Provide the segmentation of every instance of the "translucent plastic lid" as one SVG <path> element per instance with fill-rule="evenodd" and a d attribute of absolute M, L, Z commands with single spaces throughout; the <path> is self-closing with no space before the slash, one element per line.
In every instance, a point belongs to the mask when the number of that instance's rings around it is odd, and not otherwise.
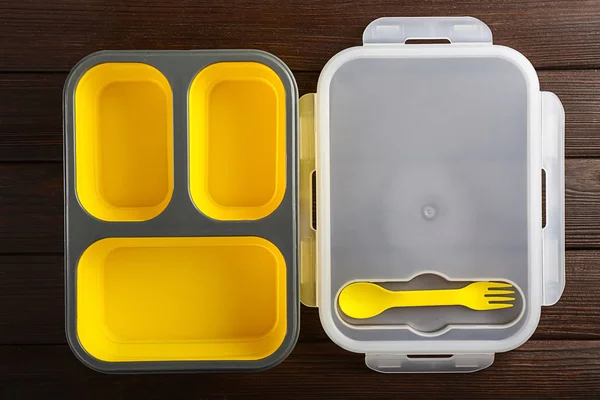
<path fill-rule="evenodd" d="M 532 66 L 522 55 L 508 48 L 491 45 L 491 34 L 486 26 L 476 19 L 398 19 L 376 20 L 364 33 L 365 46 L 345 50 L 331 59 L 320 76 L 316 103 L 317 157 L 317 250 L 318 302 L 322 324 L 330 337 L 339 345 L 350 350 L 370 354 L 372 363 L 391 361 L 386 354 L 480 354 L 480 365 L 493 362 L 490 353 L 509 350 L 523 343 L 536 328 L 543 300 L 542 231 L 541 226 L 542 110 L 538 79 Z M 422 289 L 434 284 L 436 288 L 456 288 L 472 281 L 507 281 L 515 286 L 515 308 L 471 315 L 459 306 L 441 310 L 418 308 L 389 310 L 366 322 L 345 317 L 338 307 L 337 298 L 342 288 L 355 281 L 374 282 L 391 290 Z M 453 44 L 404 44 L 407 38 L 449 38 Z M 560 298 L 562 280 L 559 272 L 553 278 L 556 288 L 548 297 Z M 551 254 L 556 271 L 560 271 L 560 251 Z M 442 363 L 441 369 L 459 366 L 462 359 Z"/>

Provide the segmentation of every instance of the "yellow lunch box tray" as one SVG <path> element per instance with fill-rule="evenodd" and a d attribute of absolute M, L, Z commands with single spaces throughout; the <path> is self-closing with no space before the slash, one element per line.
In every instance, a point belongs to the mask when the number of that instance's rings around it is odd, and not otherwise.
<path fill-rule="evenodd" d="M 76 355 L 91 368 L 107 372 L 130 372 L 192 370 L 259 370 L 277 364 L 292 350 L 298 334 L 297 245 L 297 180 L 296 161 L 297 89 L 292 74 L 281 61 L 266 53 L 257 51 L 120 51 L 95 53 L 78 63 L 67 80 L 65 90 L 67 337 Z"/>

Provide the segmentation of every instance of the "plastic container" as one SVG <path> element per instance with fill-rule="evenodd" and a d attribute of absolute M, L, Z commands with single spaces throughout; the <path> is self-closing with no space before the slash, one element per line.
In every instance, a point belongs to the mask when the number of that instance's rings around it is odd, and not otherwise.
<path fill-rule="evenodd" d="M 214 51 L 100 52 L 76 65 L 65 85 L 66 298 L 68 342 L 78 357 L 91 368 L 107 372 L 258 370 L 274 366 L 289 354 L 298 336 L 298 302 L 319 307 L 321 323 L 332 340 L 347 350 L 365 354 L 368 367 L 380 372 L 472 372 L 492 365 L 495 353 L 511 350 L 525 342 L 536 330 L 542 307 L 558 302 L 564 287 L 564 110 L 555 94 L 540 91 L 536 72 L 524 56 L 509 48 L 493 45 L 490 29 L 478 19 L 466 18 L 381 18 L 368 25 L 363 35 L 364 45 L 341 51 L 325 65 L 316 92 L 298 100 L 294 77 L 281 61 L 265 53 L 253 51 Z M 338 294 L 347 284 L 368 281 L 392 290 L 453 289 L 478 281 L 503 281 L 515 286 L 514 308 L 477 312 L 462 306 L 394 308 L 368 319 L 350 319 L 338 306 Z M 546 180 L 546 227 L 542 227 L 542 170 Z M 427 39 L 447 39 L 450 44 L 427 43 Z"/>
<path fill-rule="evenodd" d="M 321 72 L 315 98 L 317 215 L 316 246 L 316 287 L 312 300 L 309 288 L 302 300 L 318 305 L 322 324 L 329 337 L 342 348 L 366 355 L 366 365 L 379 372 L 472 372 L 492 365 L 494 353 L 508 351 L 522 345 L 536 330 L 542 306 L 556 303 L 564 289 L 564 110 L 555 94 L 540 91 L 536 71 L 524 56 L 509 48 L 493 45 L 490 29 L 480 21 L 472 18 L 381 18 L 368 25 L 363 35 L 363 46 L 346 49 L 332 58 Z M 342 314 L 336 301 L 343 286 L 356 281 L 370 281 L 393 290 L 458 288 L 475 281 L 504 281 L 516 286 L 514 308 L 491 311 L 474 311 L 460 306 L 440 307 L 393 308 L 371 319 L 353 320 Z M 546 175 L 547 225 L 542 229 L 542 169 Z M 427 43 L 427 39 L 448 39 L 451 44 Z M 302 239 L 311 241 L 307 226 Z M 408 44 L 417 38 L 422 44 Z"/>
<path fill-rule="evenodd" d="M 290 70 L 277 58 L 260 51 L 120 51 L 95 53 L 81 61 L 72 71 L 65 86 L 65 120 L 66 305 L 68 342 L 77 356 L 91 368 L 106 372 L 194 371 L 217 370 L 261 370 L 277 364 L 287 356 L 297 340 L 299 321 L 297 227 L 297 88 Z"/>

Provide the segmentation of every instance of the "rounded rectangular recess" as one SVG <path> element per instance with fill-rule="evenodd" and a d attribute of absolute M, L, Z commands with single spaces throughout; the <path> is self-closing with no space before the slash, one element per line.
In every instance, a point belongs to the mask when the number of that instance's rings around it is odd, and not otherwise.
<path fill-rule="evenodd" d="M 154 238 L 108 238 L 97 241 L 84 252 L 77 265 L 76 290 L 77 335 L 82 347 L 92 356 L 99 360 L 111 362 L 148 361 L 238 360 L 256 360 L 265 358 L 274 353 L 283 343 L 287 328 L 286 267 L 284 259 L 277 247 L 267 240 L 257 237 L 158 237 Z"/>
<path fill-rule="evenodd" d="M 358 329 L 392 328 L 402 326 L 409 327 L 412 331 L 421 336 L 432 337 L 438 336 L 446 332 L 451 328 L 464 330 L 471 329 L 502 329 L 514 325 L 523 315 L 526 303 L 521 288 L 510 282 L 502 282 L 514 285 L 510 288 L 502 289 L 515 292 L 511 295 L 506 294 L 504 298 L 514 298 L 515 300 L 505 302 L 514 306 L 509 308 L 493 310 L 476 310 L 460 305 L 396 307 L 390 308 L 371 318 L 356 319 L 344 314 L 339 303 L 339 294 L 337 298 L 336 310 L 340 318 L 349 326 Z M 497 282 L 493 278 L 481 279 L 470 281 L 462 281 L 450 280 L 442 275 L 429 272 L 405 281 L 376 281 L 372 283 L 393 292 L 429 290 L 444 290 L 461 289 L 474 282 Z M 485 297 L 489 297 L 493 295 L 495 289 L 491 289 Z"/>
<path fill-rule="evenodd" d="M 75 90 L 75 134 L 76 192 L 82 207 L 93 216 L 104 221 L 145 221 L 157 216 L 168 206 L 173 190 L 173 103 L 170 85 L 162 73 L 152 66 L 141 63 L 115 63 L 101 63 L 89 69 L 81 78 Z"/>
<path fill-rule="evenodd" d="M 212 218 L 219 220 L 255 220 L 268 216 L 278 207 L 284 196 L 286 188 L 286 101 L 284 85 L 275 71 L 263 64 L 255 62 L 220 62 L 211 65 L 200 71 L 191 84 L 189 93 L 189 181 L 191 198 L 200 211 Z"/>

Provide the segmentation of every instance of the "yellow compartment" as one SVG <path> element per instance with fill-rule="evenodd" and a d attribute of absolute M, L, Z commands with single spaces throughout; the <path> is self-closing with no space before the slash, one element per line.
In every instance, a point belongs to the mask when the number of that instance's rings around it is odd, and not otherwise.
<path fill-rule="evenodd" d="M 81 205 L 92 215 L 104 221 L 142 221 L 150 219 L 161 213 L 169 203 L 173 189 L 173 171 L 172 92 L 166 78 L 156 69 L 148 65 L 139 63 L 104 63 L 91 68 L 82 76 L 75 90 L 75 139 L 76 191 Z"/>
<path fill-rule="evenodd" d="M 80 343 L 89 354 L 103 361 L 234 360 L 257 360 L 268 356 L 280 348 L 286 333 L 286 269 L 282 253 L 271 243 L 259 237 L 200 237 L 196 238 L 108 238 L 96 242 L 86 250 L 79 261 L 77 273 L 77 330 Z"/>
<path fill-rule="evenodd" d="M 286 186 L 286 118 L 285 89 L 279 76 L 271 69 L 263 64 L 252 62 L 221 62 L 209 66 L 201 71 L 192 82 L 189 93 L 189 132 L 190 192 L 193 201 L 200 210 L 208 216 L 220 220 L 255 220 L 267 216 L 276 209 L 284 197 Z"/>

